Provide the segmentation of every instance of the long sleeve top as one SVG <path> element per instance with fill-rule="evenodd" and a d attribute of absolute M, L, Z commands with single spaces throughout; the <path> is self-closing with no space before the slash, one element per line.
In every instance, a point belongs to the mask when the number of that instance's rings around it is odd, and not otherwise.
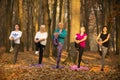
<path fill-rule="evenodd" d="M 40 42 L 40 44 L 45 45 L 46 45 L 47 41 L 48 33 L 47 32 L 41 33 L 40 31 L 36 33 L 35 38 L 36 39 L 40 39 L 38 40 L 42 39 L 46 39 L 45 40 Z"/>
<path fill-rule="evenodd" d="M 9 40 L 12 36 L 14 39 L 14 43 L 19 44 L 20 44 L 20 39 L 22 35 L 22 32 L 20 31 L 12 31 L 9 37 Z"/>
<path fill-rule="evenodd" d="M 57 32 L 59 33 L 58 38 L 58 42 L 61 42 L 63 45 L 64 41 L 64 40 L 67 35 L 67 31 L 64 29 L 62 29 L 61 33 L 59 28 L 55 30 L 54 33 Z"/>

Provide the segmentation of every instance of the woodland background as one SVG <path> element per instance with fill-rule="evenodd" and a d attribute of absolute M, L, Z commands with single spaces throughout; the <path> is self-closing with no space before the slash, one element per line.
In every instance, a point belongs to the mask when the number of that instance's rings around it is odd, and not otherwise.
<path fill-rule="evenodd" d="M 88 35 L 87 45 L 88 45 L 86 50 L 95 51 L 97 51 L 97 45 L 95 41 L 95 39 L 98 34 L 101 30 L 102 26 L 106 25 L 107 26 L 109 27 L 109 31 L 111 35 L 110 44 L 110 49 L 118 54 L 120 51 L 119 52 L 120 45 L 118 45 L 120 42 L 120 37 L 118 37 L 120 33 L 120 19 L 120 1 L 118 0 L 0 0 L 0 37 L 1 35 L 0 42 L 1 42 L 0 45 L 1 47 L 4 46 L 8 52 L 10 46 L 10 42 L 8 38 L 10 34 L 11 31 L 15 29 L 14 28 L 15 24 L 20 24 L 20 28 L 23 33 L 22 40 L 22 51 L 27 51 L 34 50 L 34 41 L 33 41 L 35 34 L 39 29 L 39 27 L 41 24 L 45 24 L 46 26 L 47 31 L 49 35 L 48 37 L 47 52 L 49 53 L 45 54 L 49 56 L 49 55 L 52 45 L 52 40 L 51 36 L 56 27 L 58 27 L 58 23 L 61 22 L 63 22 L 68 34 L 65 43 L 65 48 L 68 52 L 71 41 L 72 42 L 73 42 L 75 34 L 80 32 L 80 28 L 81 26 L 85 26 L 86 28 L 86 32 Z"/>
<path fill-rule="evenodd" d="M 105 79 L 112 80 L 116 80 L 120 78 L 120 68 L 119 70 L 120 64 L 120 0 L 0 0 L 0 76 L 1 80 L 19 79 L 40 80 L 40 79 L 47 80 L 66 80 L 70 78 L 72 79 L 70 80 L 77 80 L 80 78 L 84 80 L 102 80 L 107 80 Z M 84 72 L 85 71 L 79 72 L 71 72 L 68 67 L 73 63 L 69 62 L 70 57 L 71 57 L 75 58 L 71 61 L 75 63 L 76 63 L 77 56 L 76 51 L 73 44 L 75 34 L 80 32 L 80 28 L 81 26 L 85 26 L 88 37 L 87 42 L 87 46 L 85 50 L 85 55 L 83 56 L 84 60 L 91 64 L 87 64 L 88 65 L 90 69 L 90 71 Z M 51 37 L 54 31 L 58 26 L 59 21 L 60 22 L 64 23 L 64 26 L 67 31 L 67 37 L 65 40 L 65 44 L 63 53 L 62 57 L 62 61 L 63 65 L 67 66 L 67 67 L 61 70 L 57 70 L 49 69 L 48 66 L 51 64 L 55 64 L 56 50 L 54 46 L 53 48 L 52 41 L 52 37 Z M 43 63 L 47 64 L 47 67 L 44 68 L 32 67 L 34 68 L 28 68 L 29 64 L 33 64 L 37 63 L 37 58 L 39 57 L 34 54 L 35 48 L 34 39 L 35 33 L 39 30 L 39 26 L 42 24 L 46 24 L 46 29 L 48 33 L 48 42 L 45 50 Z M 103 25 L 108 26 L 109 31 L 111 35 L 109 44 L 110 44 L 108 53 L 109 55 L 106 62 L 109 65 L 105 68 L 106 72 L 105 73 L 99 71 L 100 67 L 100 57 L 98 54 L 98 47 L 95 40 L 97 35 L 101 32 L 102 26 L 105 26 Z M 14 30 L 15 23 L 20 25 L 20 29 L 23 33 L 21 40 L 21 47 L 19 56 L 17 64 L 14 67 L 12 64 L 12 59 L 13 54 L 8 54 L 11 45 L 10 44 L 9 36 L 11 31 Z M 24 65 L 24 66 L 28 66 L 24 69 L 19 67 Z M 75 77 L 71 77 L 72 74 Z M 82 64 L 82 65 L 86 65 L 86 64 Z M 49 72 L 52 71 L 53 73 Z M 66 75 L 61 75 L 64 74 Z M 83 76 L 86 75 L 85 77 Z"/>

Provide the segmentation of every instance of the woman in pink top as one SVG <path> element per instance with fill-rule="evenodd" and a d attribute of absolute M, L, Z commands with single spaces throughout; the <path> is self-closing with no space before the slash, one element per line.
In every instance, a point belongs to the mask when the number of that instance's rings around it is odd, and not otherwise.
<path fill-rule="evenodd" d="M 79 52 L 78 63 L 78 68 L 80 68 L 80 64 L 82 59 L 83 52 L 86 45 L 87 34 L 85 34 L 85 27 L 81 27 L 80 33 L 76 34 L 75 37 L 75 43 L 79 44 L 79 50 L 78 48 Z"/>

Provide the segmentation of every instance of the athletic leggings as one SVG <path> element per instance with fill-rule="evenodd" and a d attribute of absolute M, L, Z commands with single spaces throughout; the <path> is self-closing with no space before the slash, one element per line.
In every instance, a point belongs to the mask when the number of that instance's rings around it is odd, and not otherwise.
<path fill-rule="evenodd" d="M 59 42 L 58 46 L 57 47 L 57 67 L 59 67 L 59 64 L 61 59 L 61 55 L 63 47 L 63 44 Z"/>
<path fill-rule="evenodd" d="M 105 57 L 107 53 L 108 49 L 108 48 L 103 46 L 101 47 L 102 49 L 102 55 L 101 58 L 102 56 L 101 61 L 102 68 L 104 68 Z"/>
<path fill-rule="evenodd" d="M 42 63 L 43 53 L 45 47 L 46 46 L 39 43 L 35 43 L 36 45 L 36 51 L 39 51 L 39 57 L 38 64 L 41 64 Z"/>
<path fill-rule="evenodd" d="M 17 60 L 18 52 L 19 52 L 20 44 L 14 44 L 14 57 L 13 64 L 15 64 Z"/>
<path fill-rule="evenodd" d="M 79 48 L 79 52 L 78 61 L 78 67 L 79 69 L 80 65 L 81 62 L 84 49 L 84 48 L 80 46 Z"/>

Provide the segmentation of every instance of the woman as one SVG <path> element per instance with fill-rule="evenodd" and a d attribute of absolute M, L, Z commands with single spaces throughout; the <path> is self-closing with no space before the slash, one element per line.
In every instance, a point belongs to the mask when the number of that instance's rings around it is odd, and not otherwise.
<path fill-rule="evenodd" d="M 20 43 L 20 39 L 22 35 L 22 33 L 19 29 L 19 25 L 17 23 L 15 26 L 15 30 L 11 32 L 10 36 L 9 37 L 10 40 L 14 42 L 13 44 L 14 46 L 14 59 L 13 63 L 15 64 L 17 60 L 17 56 L 19 51 Z"/>
<path fill-rule="evenodd" d="M 103 26 L 102 31 L 98 36 L 97 35 L 96 42 L 97 42 L 100 47 L 101 45 L 101 49 L 100 49 L 102 53 L 102 59 L 101 57 L 102 61 L 101 59 L 102 68 L 101 66 L 101 71 L 104 71 L 104 62 L 106 54 L 107 54 L 109 43 L 110 34 L 108 32 L 107 26 Z M 98 40 L 101 39 L 101 41 Z"/>
<path fill-rule="evenodd" d="M 41 64 L 42 63 L 43 53 L 45 46 L 46 46 L 48 34 L 45 30 L 45 25 L 41 25 L 40 27 L 40 31 L 36 33 L 34 40 L 36 44 L 36 48 L 39 52 L 39 59 L 38 64 Z"/>
<path fill-rule="evenodd" d="M 57 64 L 56 68 L 59 68 L 60 58 L 61 60 L 61 55 L 64 43 L 65 37 L 67 36 L 67 32 L 64 28 L 63 24 L 61 23 L 59 23 L 59 28 L 57 28 L 54 32 L 54 45 L 58 46 L 57 47 L 57 57 L 58 55 L 57 60 Z"/>
<path fill-rule="evenodd" d="M 85 34 L 85 27 L 81 27 L 80 33 L 76 34 L 75 37 L 75 43 L 78 44 L 79 44 L 79 49 L 78 47 L 79 54 L 78 59 L 78 63 L 77 67 L 80 68 L 80 64 L 82 59 L 83 52 L 86 45 L 87 34 Z"/>

